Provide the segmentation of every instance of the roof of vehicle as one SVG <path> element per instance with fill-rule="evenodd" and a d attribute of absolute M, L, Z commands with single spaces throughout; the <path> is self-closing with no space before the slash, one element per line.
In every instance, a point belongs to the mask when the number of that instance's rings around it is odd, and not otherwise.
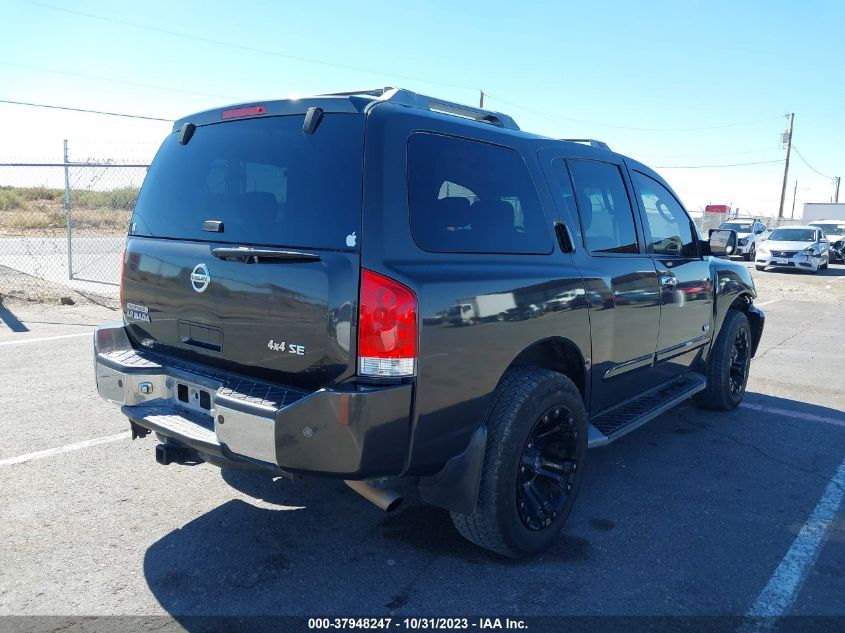
<path fill-rule="evenodd" d="M 386 103 L 418 109 L 420 114 L 435 116 L 449 115 L 465 119 L 470 124 L 474 122 L 492 126 L 524 138 L 545 141 L 559 141 L 576 143 L 592 148 L 598 156 L 606 153 L 615 154 L 606 143 L 593 139 L 554 139 L 522 130 L 510 115 L 495 111 L 461 104 L 395 87 L 381 88 L 332 93 L 300 98 L 261 100 L 238 103 L 194 113 L 176 120 L 171 131 L 179 131 L 186 123 L 200 126 L 213 124 L 236 118 L 304 114 L 311 108 L 319 108 L 326 113 L 362 113 L 380 104 Z"/>
<path fill-rule="evenodd" d="M 810 230 L 818 228 L 818 227 L 813 226 L 809 225 L 788 225 L 790 226 L 785 226 L 777 227 L 773 230 L 782 229 L 810 229 Z"/>

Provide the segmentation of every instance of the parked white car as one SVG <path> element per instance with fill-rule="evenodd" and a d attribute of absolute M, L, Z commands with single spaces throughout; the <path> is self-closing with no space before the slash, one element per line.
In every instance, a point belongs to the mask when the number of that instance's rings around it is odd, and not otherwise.
<path fill-rule="evenodd" d="M 808 223 L 808 225 L 819 228 L 823 231 L 830 243 L 830 255 L 831 261 L 839 261 L 845 264 L 845 220 L 819 220 Z"/>
<path fill-rule="evenodd" d="M 761 271 L 770 266 L 779 267 L 790 267 L 815 273 L 821 269 L 825 269 L 829 266 L 830 252 L 830 243 L 820 228 L 812 226 L 792 226 L 777 228 L 770 233 L 767 238 L 757 249 L 755 263 L 756 269 Z"/>
<path fill-rule="evenodd" d="M 756 252 L 762 242 L 768 234 L 768 230 L 760 219 L 753 219 L 735 218 L 722 223 L 718 228 L 721 229 L 729 229 L 737 232 L 737 249 L 735 254 L 740 255 L 747 261 L 754 261 Z"/>

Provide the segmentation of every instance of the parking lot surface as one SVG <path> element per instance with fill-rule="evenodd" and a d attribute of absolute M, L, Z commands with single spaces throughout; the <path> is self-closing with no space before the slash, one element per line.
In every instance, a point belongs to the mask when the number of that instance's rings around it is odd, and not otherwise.
<path fill-rule="evenodd" d="M 740 615 L 773 609 L 787 615 L 845 615 L 845 513 L 839 492 L 845 471 L 845 266 L 834 266 L 815 277 L 791 272 L 753 272 L 767 321 L 743 405 L 731 413 L 713 413 L 685 404 L 615 443 L 589 453 L 584 485 L 573 513 L 556 546 L 538 558 L 519 561 L 503 560 L 460 539 L 445 511 L 423 505 L 409 485 L 405 506 L 387 516 L 336 481 L 308 479 L 293 483 L 259 474 L 219 470 L 209 465 L 161 467 L 154 462 L 154 439 L 130 441 L 124 416 L 95 395 L 90 334 L 94 323 L 120 319 L 118 312 L 98 306 L 6 306 L 0 309 L 0 525 L 0 614 L 27 615 L 321 615 L 501 614 L 508 615 Z"/>

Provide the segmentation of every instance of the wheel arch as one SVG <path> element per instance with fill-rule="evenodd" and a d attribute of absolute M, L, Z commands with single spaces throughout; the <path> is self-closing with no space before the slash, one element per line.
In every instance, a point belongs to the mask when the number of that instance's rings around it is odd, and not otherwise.
<path fill-rule="evenodd" d="M 430 504 L 461 513 L 471 513 L 477 501 L 487 439 L 487 427 L 482 423 L 471 436 L 465 451 L 453 457 L 436 475 L 419 477 L 418 487 L 423 500 Z M 557 372 L 568 377 L 576 386 L 587 409 L 589 391 L 588 372 L 583 353 L 573 341 L 564 337 L 549 337 L 534 342 L 517 354 L 503 370 L 497 382 L 496 389 L 509 369 L 516 366 L 532 366 Z M 492 398 L 488 407 L 494 404 Z"/>
<path fill-rule="evenodd" d="M 587 368 L 584 355 L 578 346 L 570 339 L 563 337 L 555 336 L 536 341 L 521 351 L 505 369 L 505 373 L 512 366 L 533 366 L 558 372 L 568 377 L 577 387 L 587 408 L 589 389 L 589 384 L 587 380 Z"/>
<path fill-rule="evenodd" d="M 753 357 L 756 353 L 762 334 L 765 319 L 765 315 L 760 309 L 753 305 L 753 299 L 750 293 L 744 292 L 734 298 L 725 311 L 719 315 L 719 319 L 718 326 L 720 331 L 728 310 L 734 309 L 744 313 L 748 319 L 752 334 L 752 347 L 751 352 Z"/>

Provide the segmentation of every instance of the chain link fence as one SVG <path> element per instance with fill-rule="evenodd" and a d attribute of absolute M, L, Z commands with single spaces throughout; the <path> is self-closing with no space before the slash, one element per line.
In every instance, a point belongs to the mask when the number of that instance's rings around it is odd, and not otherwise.
<path fill-rule="evenodd" d="M 70 158 L 66 141 L 62 163 L 0 161 L 0 296 L 14 296 L 29 299 L 66 295 L 68 289 L 85 294 L 114 300 L 118 294 L 120 257 L 134 202 L 147 170 L 147 161 L 138 162 L 122 159 Z"/>
<path fill-rule="evenodd" d="M 705 239 L 707 238 L 711 229 L 718 228 L 722 223 L 736 219 L 736 216 L 726 213 L 702 212 L 692 219 L 698 228 L 701 236 Z M 739 219 L 746 219 L 750 217 L 755 217 L 761 220 L 768 229 L 772 230 L 780 226 L 788 226 L 802 224 L 802 219 L 753 216 L 740 215 Z"/>
<path fill-rule="evenodd" d="M 69 290 L 115 301 L 119 291 L 120 257 L 134 203 L 155 148 L 152 144 L 127 145 L 105 142 L 65 141 L 61 162 L 0 161 L 0 298 L 11 295 L 26 299 L 36 299 L 65 296 Z M 693 219 L 705 240 L 711 229 L 732 218 L 730 214 L 700 212 Z M 799 223 L 797 219 L 760 218 L 769 229 Z M 100 158 L 107 151 L 111 158 Z M 139 160 L 133 160 L 133 156 L 145 156 Z"/>

